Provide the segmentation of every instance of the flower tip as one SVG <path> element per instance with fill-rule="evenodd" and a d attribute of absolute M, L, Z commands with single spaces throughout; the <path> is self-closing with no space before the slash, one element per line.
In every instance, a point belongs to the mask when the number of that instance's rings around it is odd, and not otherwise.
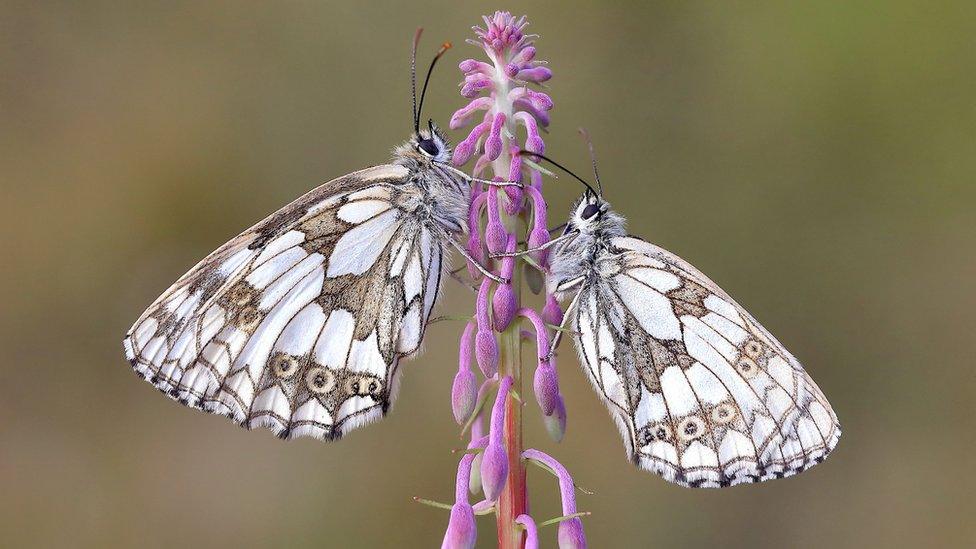
<path fill-rule="evenodd" d="M 536 398 L 544 416 L 548 416 L 552 415 L 559 397 L 558 377 L 555 368 L 547 361 L 541 361 L 536 369 L 534 377 L 534 389 Z"/>
<path fill-rule="evenodd" d="M 452 506 L 449 523 L 442 544 L 442 549 L 470 549 L 475 546 L 477 535 L 477 529 L 473 509 L 468 503 L 458 502 Z"/>
<path fill-rule="evenodd" d="M 504 251 L 509 236 L 504 226 L 499 219 L 491 219 L 487 224 L 485 230 L 485 242 L 490 253 L 494 254 L 498 254 Z"/>
<path fill-rule="evenodd" d="M 470 417 L 474 410 L 477 399 L 477 382 L 474 373 L 466 368 L 461 368 L 457 373 L 453 383 L 451 397 L 452 410 L 456 421 L 459 425 L 463 425 Z"/>
<path fill-rule="evenodd" d="M 550 295 L 546 297 L 546 302 L 542 310 L 542 317 L 546 323 L 556 326 L 560 326 L 564 318 L 564 313 L 557 299 L 554 296 Z"/>
<path fill-rule="evenodd" d="M 517 304 L 515 293 L 511 285 L 507 284 L 502 284 L 497 287 L 492 298 L 492 307 L 493 313 L 494 329 L 499 332 L 503 331 L 508 327 L 515 315 Z"/>
<path fill-rule="evenodd" d="M 549 242 L 550 239 L 548 231 L 544 228 L 540 227 L 536 227 L 531 231 L 527 240 L 527 245 L 529 249 L 533 249 L 538 248 Z M 538 263 L 541 265 L 545 265 L 548 258 L 548 250 L 547 249 L 530 252 L 530 256 Z"/>
<path fill-rule="evenodd" d="M 507 480 L 509 463 L 507 454 L 503 446 L 497 443 L 489 443 L 482 455 L 482 460 L 480 468 L 482 483 L 482 488 L 485 498 L 489 501 L 496 501 L 504 487 Z"/>
<path fill-rule="evenodd" d="M 474 152 L 474 145 L 466 141 L 462 141 L 454 149 L 452 157 L 452 163 L 456 166 L 461 166 L 469 161 Z M 457 129 L 453 127 L 454 124 L 452 119 L 452 129 Z"/>
<path fill-rule="evenodd" d="M 476 335 L 475 344 L 475 353 L 477 363 L 483 374 L 487 377 L 492 377 L 497 373 L 498 365 L 498 350 L 497 343 L 493 334 L 487 330 L 479 330 Z"/>
<path fill-rule="evenodd" d="M 557 535 L 558 547 L 561 549 L 585 549 L 587 544 L 581 520 L 577 517 L 559 523 Z"/>
<path fill-rule="evenodd" d="M 543 416 L 543 421 L 546 429 L 550 437 L 557 443 L 563 439 L 566 431 L 567 417 L 564 401 L 561 395 L 557 395 L 555 405 L 552 414 Z"/>

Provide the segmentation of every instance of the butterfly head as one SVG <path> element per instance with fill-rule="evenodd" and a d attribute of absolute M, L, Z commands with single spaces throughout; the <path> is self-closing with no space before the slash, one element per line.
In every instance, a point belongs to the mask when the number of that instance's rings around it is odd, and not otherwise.
<path fill-rule="evenodd" d="M 421 159 L 425 159 L 431 162 L 439 162 L 443 163 L 448 161 L 450 157 L 450 148 L 446 138 L 432 120 L 428 120 L 428 129 L 415 132 L 411 137 L 410 144 L 413 150 Z"/>
<path fill-rule="evenodd" d="M 583 235 L 602 237 L 609 237 L 625 235 L 624 219 L 613 211 L 607 201 L 603 199 L 602 195 L 592 192 L 588 189 L 577 201 L 573 208 L 570 218 L 567 224 L 566 232 L 577 232 Z"/>

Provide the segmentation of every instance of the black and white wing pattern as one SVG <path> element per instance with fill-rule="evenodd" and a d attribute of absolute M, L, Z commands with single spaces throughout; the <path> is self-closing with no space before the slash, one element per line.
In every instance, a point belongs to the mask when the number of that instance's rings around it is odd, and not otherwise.
<path fill-rule="evenodd" d="M 397 392 L 399 359 L 418 350 L 439 287 L 442 257 L 441 242 L 401 206 L 415 200 L 416 185 L 408 184 L 409 170 L 399 165 L 384 165 L 356 172 L 318 187 L 240 235 L 205 258 L 155 301 L 128 332 L 122 346 L 135 371 L 162 391 L 186 405 L 230 417 L 246 428 L 265 426 L 283 438 L 306 436 L 332 440 L 385 414 Z"/>
<path fill-rule="evenodd" d="M 794 475 L 823 460 L 840 438 L 840 425 L 828 401 L 796 359 L 743 308 L 698 270 L 671 253 L 635 237 L 616 237 L 612 241 L 608 271 L 582 286 L 576 309 L 577 349 L 589 378 L 612 412 L 633 462 L 675 483 L 693 487 L 721 487 Z"/>

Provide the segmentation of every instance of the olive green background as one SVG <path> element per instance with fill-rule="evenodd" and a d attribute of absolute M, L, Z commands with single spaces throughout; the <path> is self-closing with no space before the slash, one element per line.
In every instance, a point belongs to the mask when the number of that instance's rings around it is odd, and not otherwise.
<path fill-rule="evenodd" d="M 541 57 L 551 62 L 552 123 L 547 152 L 586 174 L 589 162 L 575 128 L 585 125 L 596 143 L 607 197 L 628 217 L 631 231 L 675 251 L 709 274 L 745 305 L 800 358 L 831 400 L 845 429 L 839 446 L 827 462 L 795 478 L 713 492 L 678 488 L 629 465 L 614 426 L 567 351 L 558 365 L 569 409 L 568 434 L 560 446 L 548 441 L 531 398 L 526 415 L 526 442 L 557 456 L 594 495 L 578 497 L 592 547 L 790 546 L 794 547 L 973 546 L 976 542 L 973 490 L 976 294 L 974 5 L 970 2 L 649 3 L 265 2 L 87 2 L 0 2 L 0 230 L 3 253 L 0 268 L 0 545 L 63 547 L 427 547 L 439 545 L 448 514 L 411 502 L 411 495 L 451 499 L 458 440 L 448 404 L 459 324 L 439 323 L 428 332 L 425 352 L 407 365 L 400 400 L 389 418 L 332 445 L 305 439 L 288 443 L 175 404 L 132 375 L 120 351 L 121 336 L 143 309 L 190 265 L 242 229 L 320 182 L 378 162 L 410 131 L 408 56 L 413 28 L 426 26 L 422 64 L 445 38 L 456 45 L 432 80 L 427 113 L 443 123 L 459 105 L 457 61 L 480 53 L 462 42 L 482 14 L 501 7 L 529 15 Z M 529 471 L 533 514 L 540 520 L 558 515 L 555 482 L 540 470 Z M 560 219 L 579 189 L 565 178 L 547 185 L 555 220 Z M 466 314 L 473 296 L 449 282 L 439 313 Z M 494 547 L 493 518 L 479 518 L 480 546 Z M 542 531 L 546 546 L 553 546 L 552 528 Z"/>

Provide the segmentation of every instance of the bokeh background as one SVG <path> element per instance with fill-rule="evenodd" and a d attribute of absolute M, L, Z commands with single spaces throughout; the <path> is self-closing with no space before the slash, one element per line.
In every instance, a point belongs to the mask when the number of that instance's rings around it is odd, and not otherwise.
<path fill-rule="evenodd" d="M 410 501 L 415 494 L 447 501 L 452 492 L 457 437 L 448 402 L 459 325 L 441 322 L 429 331 L 425 354 L 408 364 L 395 414 L 333 445 L 303 439 L 288 444 L 171 402 L 132 374 L 120 351 L 120 337 L 145 306 L 198 259 L 251 223 L 322 181 L 387 159 L 389 149 L 410 132 L 408 46 L 415 26 L 427 27 L 422 60 L 445 38 L 457 44 L 431 82 L 428 114 L 443 122 L 458 105 L 456 62 L 478 52 L 462 42 L 482 14 L 501 8 L 527 14 L 555 73 L 549 153 L 586 174 L 589 162 L 575 129 L 584 124 L 595 139 L 607 195 L 629 218 L 632 231 L 681 254 L 726 287 L 800 358 L 834 404 L 845 430 L 839 447 L 825 464 L 791 479 L 715 492 L 678 488 L 627 464 L 618 434 L 572 358 L 565 351 L 560 366 L 570 414 L 568 435 L 560 446 L 548 441 L 534 406 L 527 412 L 526 441 L 559 457 L 595 495 L 579 497 L 592 547 L 792 546 L 809 547 L 975 546 L 974 431 L 976 293 L 974 5 L 970 2 L 653 3 L 313 2 L 6 2 L 0 2 L 0 247 L 0 545 L 62 547 L 430 547 L 439 544 L 448 515 Z M 529 471 L 533 513 L 541 520 L 558 514 L 555 484 L 545 472 Z M 472 296 L 450 283 L 440 313 L 466 314 Z M 555 217 L 567 208 L 578 188 L 557 182 L 548 186 Z M 493 518 L 481 518 L 481 546 L 493 547 Z"/>

